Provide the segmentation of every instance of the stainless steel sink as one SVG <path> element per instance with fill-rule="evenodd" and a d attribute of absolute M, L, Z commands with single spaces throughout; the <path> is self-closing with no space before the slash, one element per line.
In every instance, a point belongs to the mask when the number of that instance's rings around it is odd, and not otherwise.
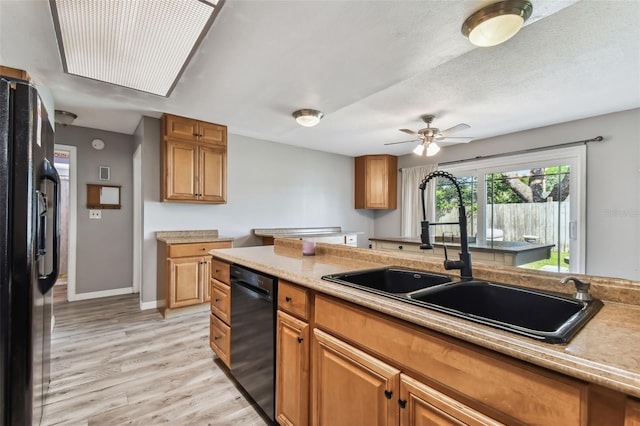
<path fill-rule="evenodd" d="M 408 269 L 392 267 L 384 267 L 375 269 L 363 270 L 331 275 L 321 277 L 326 280 L 386 295 L 391 294 L 396 295 L 405 294 L 445 283 L 452 282 L 451 276 Z"/>
<path fill-rule="evenodd" d="M 453 282 L 449 276 L 408 269 L 390 267 L 323 276 L 323 279 L 347 285 L 482 324 L 505 330 L 548 343 L 566 343 L 598 312 L 603 305 L 599 300 L 586 301 L 563 295 L 516 286 L 476 280 Z"/>

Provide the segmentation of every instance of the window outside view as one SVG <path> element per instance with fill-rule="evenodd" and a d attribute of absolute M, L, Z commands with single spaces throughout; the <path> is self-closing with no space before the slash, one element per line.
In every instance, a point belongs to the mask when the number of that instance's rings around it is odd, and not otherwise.
<path fill-rule="evenodd" d="M 570 255 L 569 243 L 570 221 L 569 199 L 570 195 L 570 168 L 567 164 L 548 167 L 540 167 L 509 171 L 487 173 L 481 176 L 483 182 L 479 185 L 477 176 L 468 176 L 456 177 L 462 188 L 468 218 L 467 223 L 470 242 L 497 248 L 512 243 L 544 244 L 552 245 L 549 258 L 518 266 L 525 268 L 561 272 L 569 271 Z M 447 180 L 439 180 L 436 189 L 436 214 L 438 222 L 454 222 L 458 220 L 458 205 L 454 187 Z M 458 226 L 437 226 L 434 232 L 436 242 L 458 242 Z M 479 232 L 478 221 L 486 223 L 485 231 Z"/>

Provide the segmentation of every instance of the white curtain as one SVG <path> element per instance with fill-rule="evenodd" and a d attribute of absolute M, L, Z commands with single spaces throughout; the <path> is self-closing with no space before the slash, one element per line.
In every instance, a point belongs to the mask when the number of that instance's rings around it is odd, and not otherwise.
<path fill-rule="evenodd" d="M 438 164 L 430 164 L 428 165 L 402 169 L 402 189 L 401 206 L 402 210 L 401 231 L 403 237 L 413 237 L 420 236 L 421 231 L 422 211 L 420 184 L 426 175 L 438 169 Z M 436 181 L 435 179 L 428 182 L 425 192 L 426 219 L 432 222 L 435 222 L 435 197 Z"/>

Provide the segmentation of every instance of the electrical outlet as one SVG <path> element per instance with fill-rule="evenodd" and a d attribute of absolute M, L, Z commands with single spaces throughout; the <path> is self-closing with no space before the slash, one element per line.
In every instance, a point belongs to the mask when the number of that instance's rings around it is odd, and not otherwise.
<path fill-rule="evenodd" d="M 90 219 L 101 219 L 101 210 L 91 210 L 89 211 L 90 215 Z"/>

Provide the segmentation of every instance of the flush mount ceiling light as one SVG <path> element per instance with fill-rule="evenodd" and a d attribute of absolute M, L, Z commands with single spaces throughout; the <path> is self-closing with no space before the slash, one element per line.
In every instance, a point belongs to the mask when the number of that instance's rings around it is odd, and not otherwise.
<path fill-rule="evenodd" d="M 315 126 L 319 123 L 323 116 L 323 112 L 313 109 L 301 109 L 293 112 L 292 114 L 298 124 L 302 126 L 309 127 Z"/>
<path fill-rule="evenodd" d="M 64 71 L 68 73 L 162 96 L 169 96 L 193 54 L 213 22 L 224 0 L 191 0 L 169 1 L 129 0 L 124 1 L 102 0 L 49 0 Z"/>
<path fill-rule="evenodd" d="M 54 118 L 55 123 L 65 126 L 72 124 L 73 122 L 77 117 L 77 115 L 73 113 L 67 111 L 59 110 L 55 110 L 55 120 Z"/>
<path fill-rule="evenodd" d="M 526 20 L 531 16 L 532 10 L 532 5 L 529 1 L 523 0 L 509 0 L 491 4 L 477 11 L 467 18 L 463 24 L 461 30 L 463 35 L 469 39 L 471 43 L 477 46 L 484 47 L 494 46 L 506 41 L 515 35 L 520 29 Z"/>

